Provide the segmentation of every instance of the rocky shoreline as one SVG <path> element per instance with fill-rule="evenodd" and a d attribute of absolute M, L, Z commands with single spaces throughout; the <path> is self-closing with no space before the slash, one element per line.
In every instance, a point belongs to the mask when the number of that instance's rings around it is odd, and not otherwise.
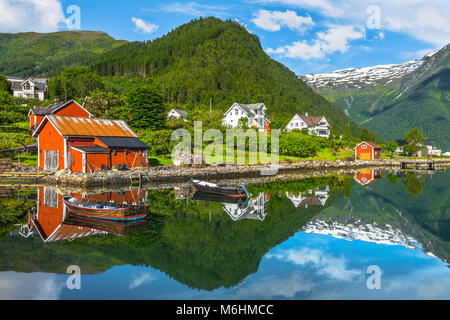
<path fill-rule="evenodd" d="M 178 183 L 185 183 L 192 179 L 197 179 L 213 181 L 228 180 L 232 181 L 239 179 L 265 181 L 276 180 L 286 178 L 298 178 L 325 174 L 342 171 L 352 171 L 357 169 L 372 168 L 382 169 L 386 168 L 401 169 L 402 159 L 393 159 L 391 160 L 359 161 L 315 161 L 309 160 L 291 163 L 287 162 L 280 163 L 276 169 L 266 165 L 234 165 L 210 166 L 203 168 L 166 166 L 147 168 L 138 168 L 128 171 L 111 170 L 84 174 L 61 171 L 52 175 L 43 176 L 40 180 L 41 184 L 63 187 L 88 189 L 125 187 L 136 186 L 140 187 Z M 450 159 L 438 159 L 437 168 L 450 166 Z M 429 162 L 425 160 L 415 160 L 416 166 L 427 166 Z"/>

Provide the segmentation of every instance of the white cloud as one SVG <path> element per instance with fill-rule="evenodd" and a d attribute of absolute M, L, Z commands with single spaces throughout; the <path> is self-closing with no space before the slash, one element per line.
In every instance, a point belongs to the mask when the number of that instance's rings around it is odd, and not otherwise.
<path fill-rule="evenodd" d="M 267 53 L 277 54 L 283 57 L 292 58 L 299 58 L 305 60 L 325 58 L 327 54 L 338 52 L 344 53 L 349 49 L 349 41 L 364 38 L 365 34 L 362 30 L 358 30 L 352 26 L 335 26 L 325 32 L 318 32 L 315 39 L 309 43 L 305 40 L 295 42 L 289 45 L 282 46 L 276 49 L 267 49 Z"/>
<path fill-rule="evenodd" d="M 24 32 L 28 31 L 41 32 L 54 32 L 59 30 L 65 23 L 65 18 L 62 6 L 59 0 L 0 0 L 0 32 Z"/>
<path fill-rule="evenodd" d="M 290 299 L 294 298 L 297 293 L 310 293 L 312 289 L 318 285 L 308 279 L 302 276 L 297 271 L 288 275 L 282 276 L 284 277 L 270 276 L 264 277 L 253 282 L 244 288 L 245 290 L 238 292 L 234 298 L 243 300 L 248 299 L 253 299 L 256 297 L 261 297 L 265 299 L 272 299 L 278 297 L 290 298 Z"/>
<path fill-rule="evenodd" d="M 203 17 L 207 16 L 214 15 L 220 16 L 227 15 L 225 6 L 218 6 L 204 5 L 194 2 L 185 3 L 175 2 L 176 3 L 169 4 L 162 7 L 162 10 L 166 12 L 177 13 L 198 17 L 203 16 Z"/>
<path fill-rule="evenodd" d="M 378 7 L 381 15 L 381 29 L 391 31 L 408 35 L 414 38 L 434 45 L 435 49 L 442 47 L 450 42 L 450 1 L 446 0 L 435 0 L 431 1 L 423 0 L 379 0 L 375 1 L 371 0 L 341 0 L 332 2 L 328 0 L 254 0 L 251 2 L 262 4 L 279 4 L 291 7 L 311 9 L 327 17 L 332 18 L 335 22 L 339 19 L 338 23 L 343 24 L 366 25 L 370 17 L 366 9 L 374 5 Z"/>
<path fill-rule="evenodd" d="M 270 31 L 279 31 L 283 25 L 292 30 L 295 30 L 303 33 L 310 27 L 314 26 L 315 24 L 310 16 L 298 16 L 296 12 L 288 10 L 284 12 L 280 11 L 270 11 L 262 9 L 255 14 L 256 18 L 250 20 L 259 27 L 265 30 Z"/>
<path fill-rule="evenodd" d="M 134 31 L 137 32 L 147 34 L 155 32 L 157 29 L 158 31 L 159 26 L 154 24 L 135 17 L 132 17 L 132 21 L 135 25 L 136 27 Z"/>
<path fill-rule="evenodd" d="M 328 256 L 323 252 L 321 250 L 305 248 L 297 249 L 293 249 L 282 251 L 279 253 L 270 254 L 266 257 L 275 258 L 292 263 L 296 265 L 302 265 L 312 264 L 316 269 L 318 274 L 342 281 L 351 281 L 364 273 L 361 270 L 349 269 L 345 257 L 337 258 L 332 256 Z"/>
<path fill-rule="evenodd" d="M 0 275 L 0 300 L 56 300 L 60 298 L 62 290 L 65 288 L 66 283 L 63 281 L 58 281 L 57 277 L 51 274 L 37 273 L 28 274 L 11 272 L 2 272 Z"/>
<path fill-rule="evenodd" d="M 130 281 L 129 289 L 132 290 L 138 287 L 143 285 L 143 284 L 151 282 L 155 280 L 156 279 L 152 274 L 148 273 L 142 273 L 142 274 Z"/>

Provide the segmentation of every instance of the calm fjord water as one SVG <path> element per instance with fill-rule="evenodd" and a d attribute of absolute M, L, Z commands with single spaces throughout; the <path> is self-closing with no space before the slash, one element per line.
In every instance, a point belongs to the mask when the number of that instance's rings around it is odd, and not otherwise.
<path fill-rule="evenodd" d="M 248 186 L 253 198 L 246 203 L 222 203 L 211 197 L 186 198 L 182 189 L 167 191 L 128 191 L 88 196 L 107 201 L 148 202 L 150 213 L 146 220 L 125 225 L 87 220 L 69 219 L 60 195 L 55 188 L 42 187 L 37 190 L 3 190 L 0 200 L 0 299 L 265 299 L 450 299 L 450 206 L 449 171 L 431 174 L 395 173 L 366 170 L 354 176 L 334 176 Z M 69 290 L 67 268 L 72 265 L 80 266 L 81 274 L 81 289 Z"/>

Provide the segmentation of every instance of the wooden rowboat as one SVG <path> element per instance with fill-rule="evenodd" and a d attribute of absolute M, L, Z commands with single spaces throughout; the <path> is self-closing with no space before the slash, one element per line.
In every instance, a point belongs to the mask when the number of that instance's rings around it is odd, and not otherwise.
<path fill-rule="evenodd" d="M 232 186 L 228 186 L 215 184 L 197 180 L 192 180 L 192 183 L 197 191 L 201 193 L 207 194 L 211 194 L 234 198 L 245 198 L 250 196 L 250 195 L 244 183 L 236 187 Z"/>
<path fill-rule="evenodd" d="M 148 205 L 119 204 L 112 202 L 106 202 L 90 199 L 85 199 L 70 197 L 64 197 L 63 200 L 69 211 L 80 216 L 81 216 L 106 220 L 111 220 L 122 221 L 144 219 L 148 214 Z"/>

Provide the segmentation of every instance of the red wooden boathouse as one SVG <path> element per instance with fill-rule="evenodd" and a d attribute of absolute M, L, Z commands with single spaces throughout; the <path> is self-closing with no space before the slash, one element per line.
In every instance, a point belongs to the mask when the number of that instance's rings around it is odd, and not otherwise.
<path fill-rule="evenodd" d="M 89 118 L 52 116 L 45 117 L 32 135 L 37 138 L 38 152 L 38 166 L 45 171 L 56 171 L 67 169 L 73 172 L 81 172 L 86 173 L 122 165 L 129 167 L 148 167 L 148 147 L 124 121 L 118 120 L 93 119 Z"/>
<path fill-rule="evenodd" d="M 355 158 L 361 160 L 380 160 L 382 155 L 382 148 L 378 145 L 372 142 L 368 142 L 364 141 L 355 147 Z"/>

